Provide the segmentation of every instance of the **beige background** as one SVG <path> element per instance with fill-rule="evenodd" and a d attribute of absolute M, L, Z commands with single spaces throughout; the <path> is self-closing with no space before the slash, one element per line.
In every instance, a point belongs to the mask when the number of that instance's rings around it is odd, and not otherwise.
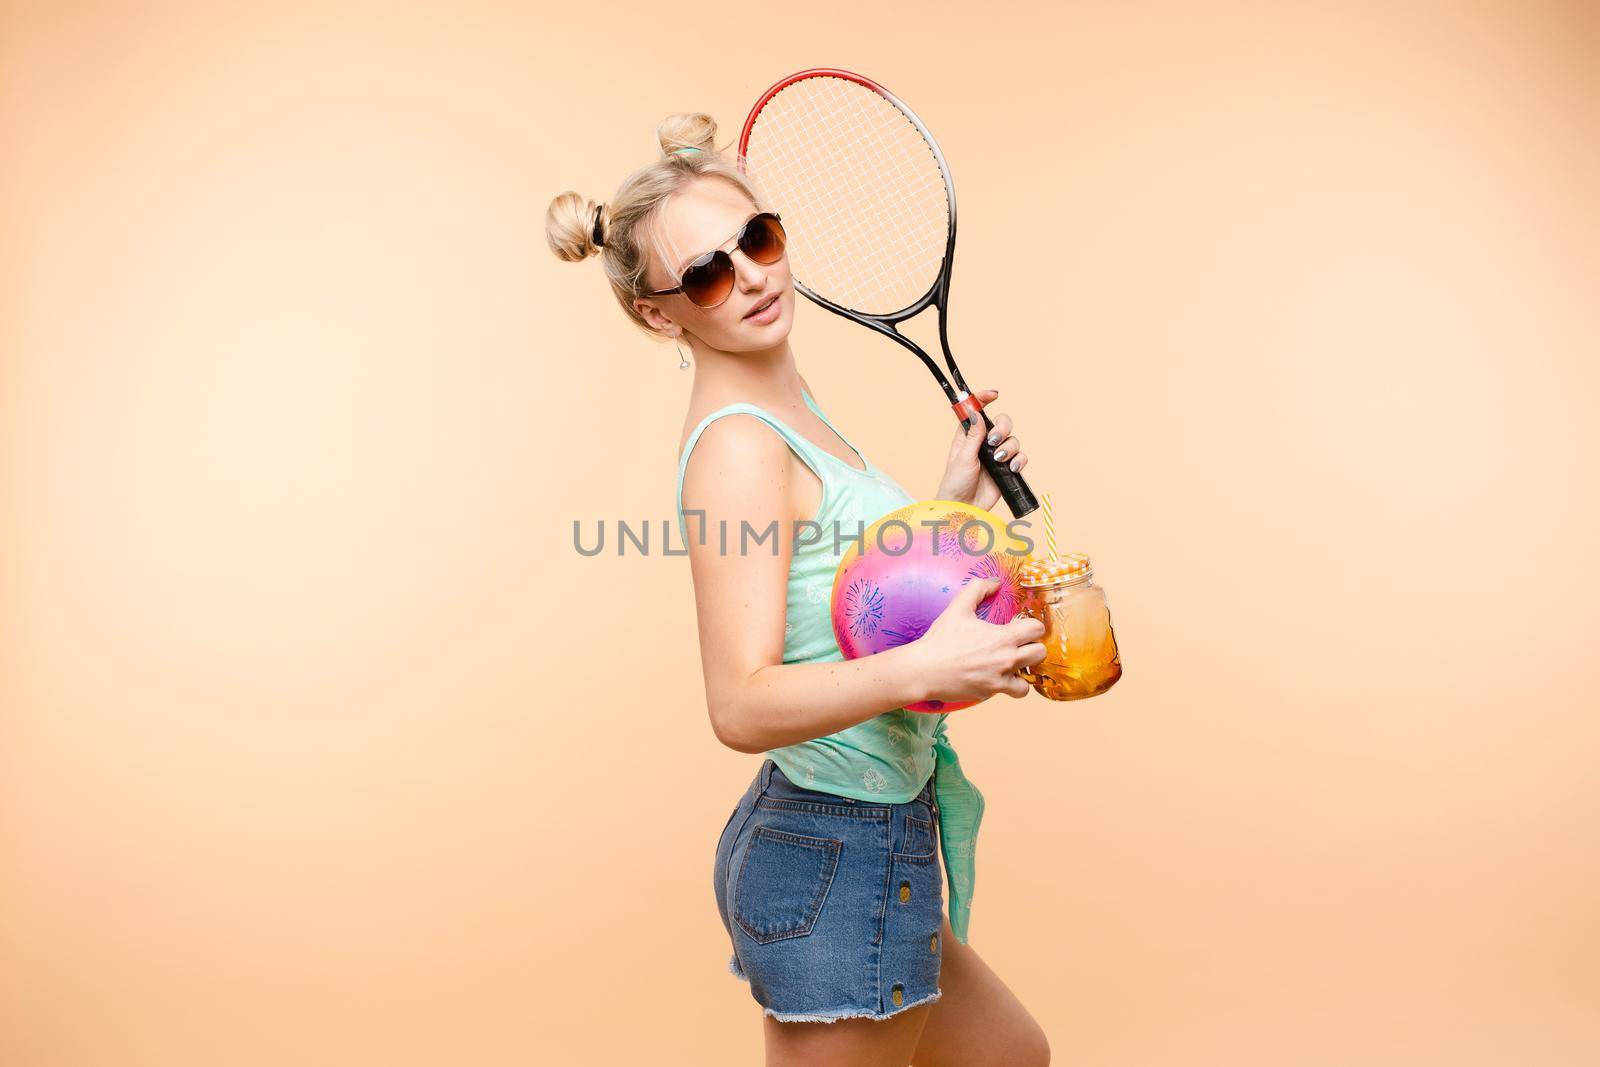
<path fill-rule="evenodd" d="M 827 63 L 874 74 L 919 109 L 952 160 L 962 211 L 951 328 L 964 367 L 1018 420 L 1035 486 L 1056 492 L 1069 547 L 1091 553 L 1113 604 L 1127 675 L 1108 696 L 1080 704 L 994 700 L 951 723 L 968 771 L 988 796 L 971 942 L 1038 1016 L 1062 1065 L 1579 1065 L 1600 1059 L 1595 564 L 1600 15 L 1591 3 L 870 5 L 836 2 L 696 12 L 701 5 L 204 6 L 41 3 L 0 7 L 0 1054 L 11 1067 L 722 1063 L 760 1060 L 758 1006 L 731 976 L 709 878 L 716 835 L 759 760 L 718 747 L 705 716 L 686 560 L 576 556 L 571 522 L 668 517 L 689 374 L 625 323 L 593 263 L 559 264 L 544 247 L 543 210 L 563 188 L 607 199 L 670 111 L 709 110 L 730 141 L 758 92 L 783 73 Z M 932 382 L 888 342 L 802 302 L 792 342 L 825 410 L 881 465 L 919 494 L 933 488 L 951 427 Z"/>

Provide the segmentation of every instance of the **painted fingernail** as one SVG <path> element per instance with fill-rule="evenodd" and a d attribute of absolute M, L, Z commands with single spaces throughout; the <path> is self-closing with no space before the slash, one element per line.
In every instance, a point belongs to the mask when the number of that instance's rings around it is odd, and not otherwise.
<path fill-rule="evenodd" d="M 994 453 L 995 461 L 1003 461 L 1007 454 L 1005 450 L 999 450 Z"/>
<path fill-rule="evenodd" d="M 987 442 L 991 447 L 1000 444 L 1000 437 L 998 433 L 991 433 L 987 439 Z"/>
<path fill-rule="evenodd" d="M 1010 470 L 1015 473 L 1019 470 L 1019 466 L 1020 456 L 1018 458 L 1013 460 L 1010 465 Z"/>

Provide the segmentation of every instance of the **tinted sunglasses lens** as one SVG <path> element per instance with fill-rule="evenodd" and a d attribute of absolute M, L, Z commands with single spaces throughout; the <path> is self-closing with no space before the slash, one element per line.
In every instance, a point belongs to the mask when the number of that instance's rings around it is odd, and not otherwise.
<path fill-rule="evenodd" d="M 747 256 L 758 263 L 767 264 L 775 263 L 783 256 L 786 240 L 786 235 L 779 220 L 772 214 L 761 214 L 752 219 L 741 235 L 740 246 Z"/>
<path fill-rule="evenodd" d="M 681 280 L 686 296 L 698 306 L 705 308 L 716 306 L 726 299 L 733 289 L 734 275 L 732 260 L 724 251 L 716 250 L 706 259 L 692 264 L 685 272 Z"/>

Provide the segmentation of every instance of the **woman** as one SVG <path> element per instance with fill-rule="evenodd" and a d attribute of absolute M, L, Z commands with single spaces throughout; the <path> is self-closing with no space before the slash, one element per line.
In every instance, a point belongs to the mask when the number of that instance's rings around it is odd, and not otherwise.
<path fill-rule="evenodd" d="M 563 192 L 548 209 L 546 236 L 559 258 L 576 261 L 598 252 L 619 303 L 642 330 L 690 346 L 696 368 L 679 456 L 679 521 L 690 554 L 710 720 L 717 738 L 734 750 L 768 756 L 726 823 L 715 854 L 713 891 L 734 951 L 729 966 L 762 1005 L 768 1064 L 1047 1064 L 1049 1046 L 1039 1025 L 966 941 L 973 849 L 983 796 L 963 775 L 940 715 L 904 710 L 921 699 L 974 700 L 1029 691 L 1016 669 L 1043 660 L 1042 624 L 1025 616 L 998 625 L 979 618 L 978 605 L 996 583 L 971 581 L 921 638 L 877 655 L 844 662 L 832 632 L 828 598 L 837 561 L 863 525 L 915 499 L 834 430 L 799 373 L 789 339 L 796 296 L 784 251 L 785 233 L 747 176 L 716 150 L 709 115 L 673 115 L 657 129 L 662 157 L 632 174 L 606 206 Z M 981 419 L 956 434 L 934 498 L 994 507 L 1000 493 L 977 459 Z M 992 415 L 997 456 L 1019 471 L 1027 461 L 1005 415 Z M 945 917 L 937 840 L 942 841 L 954 919 Z"/>

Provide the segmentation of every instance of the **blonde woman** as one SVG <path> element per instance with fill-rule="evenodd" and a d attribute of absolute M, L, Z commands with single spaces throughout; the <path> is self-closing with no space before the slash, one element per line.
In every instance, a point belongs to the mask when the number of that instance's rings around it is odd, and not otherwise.
<path fill-rule="evenodd" d="M 921 638 L 880 654 L 845 662 L 832 633 L 828 599 L 835 567 L 861 526 L 915 499 L 833 427 L 800 373 L 789 338 L 797 296 L 784 252 L 787 234 L 748 176 L 715 147 L 716 124 L 704 114 L 672 115 L 657 129 L 660 157 L 631 174 L 608 203 L 598 205 L 570 191 L 555 198 L 547 214 L 547 240 L 560 259 L 577 262 L 597 253 L 623 312 L 649 335 L 687 345 L 695 367 L 677 470 L 680 531 L 689 547 L 710 723 L 718 739 L 733 750 L 766 757 L 725 824 L 714 856 L 712 889 L 733 950 L 728 966 L 762 1007 L 768 1064 L 1026 1066 L 1048 1064 L 1049 1046 L 1039 1025 L 966 940 L 982 794 L 964 777 L 940 713 L 908 712 L 906 705 L 929 699 L 974 700 L 1029 691 L 1016 669 L 1043 660 L 1042 624 L 1026 616 L 995 624 L 980 617 L 980 602 L 997 584 L 973 580 Z M 932 498 L 994 507 L 1000 493 L 977 459 L 981 421 L 956 434 Z M 1027 462 L 1005 414 L 993 414 L 996 457 L 1020 471 Z M 740 549 L 743 528 L 780 535 Z"/>

